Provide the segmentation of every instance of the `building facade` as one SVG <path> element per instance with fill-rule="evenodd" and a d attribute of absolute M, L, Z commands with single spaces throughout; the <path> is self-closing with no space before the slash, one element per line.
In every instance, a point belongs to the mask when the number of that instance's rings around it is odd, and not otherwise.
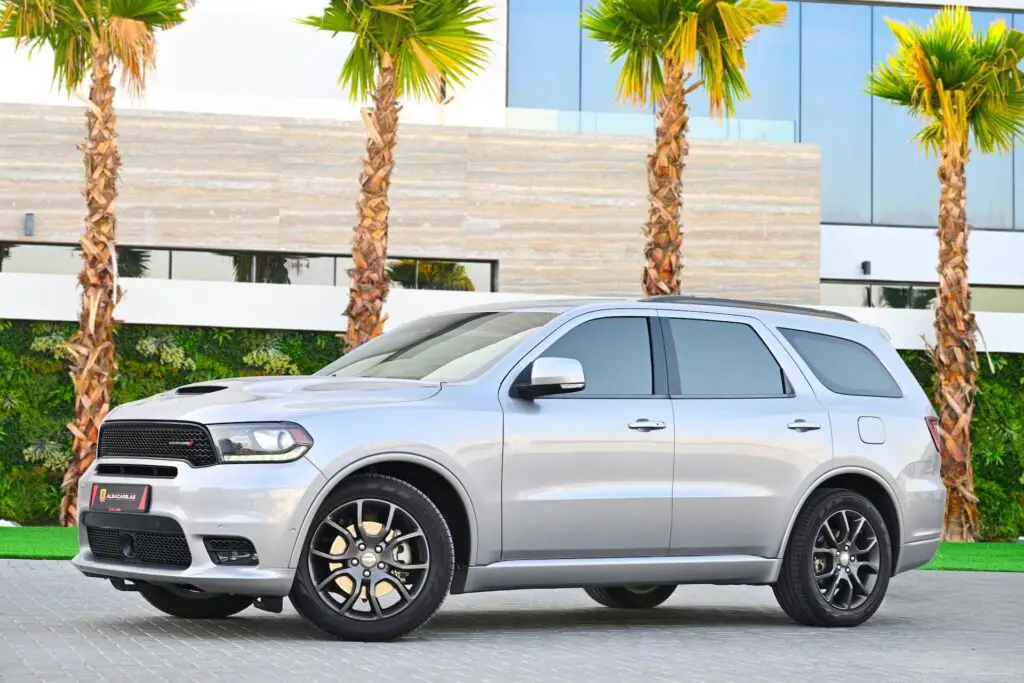
<path fill-rule="evenodd" d="M 701 90 L 691 95 L 693 148 L 685 179 L 686 232 L 684 286 L 688 291 L 850 307 L 925 308 L 934 300 L 938 190 L 935 167 L 910 141 L 917 124 L 903 112 L 865 94 L 866 74 L 894 48 L 886 17 L 926 24 L 936 8 L 925 3 L 791 2 L 786 24 L 760 32 L 749 45 L 747 78 L 752 96 L 729 121 L 712 121 Z M 363 135 L 358 108 L 335 85 L 347 45 L 293 21 L 323 8 L 321 0 L 212 0 L 197 5 L 186 24 L 161 36 L 157 71 L 141 101 L 119 95 L 125 167 L 120 217 L 122 276 L 135 277 L 144 257 L 146 277 L 188 281 L 279 282 L 334 288 L 343 308 L 347 250 Z M 578 18 L 590 0 L 493 0 L 492 61 L 447 104 L 405 102 L 395 183 L 391 253 L 398 258 L 460 262 L 475 290 L 507 293 L 631 295 L 638 290 L 646 203 L 642 164 L 653 137 L 653 113 L 620 104 L 613 93 L 617 72 L 604 46 L 582 35 Z M 69 276 L 78 268 L 72 248 L 81 225 L 81 164 L 73 143 L 82 136 L 81 104 L 50 89 L 50 62 L 5 50 L 0 55 L 0 290 L 5 274 Z M 972 282 L 980 311 L 1024 313 L 1024 175 L 1017 173 L 1023 150 L 1000 157 L 973 155 L 968 171 Z M 1024 29 L 1024 0 L 977 0 L 969 5 L 979 27 L 999 19 Z"/>

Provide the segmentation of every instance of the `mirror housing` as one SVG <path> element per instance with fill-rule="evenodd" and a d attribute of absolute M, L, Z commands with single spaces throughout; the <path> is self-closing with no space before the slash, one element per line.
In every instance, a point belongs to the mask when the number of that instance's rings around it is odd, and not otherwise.
<path fill-rule="evenodd" d="M 585 378 L 582 366 L 578 360 L 565 358 L 551 357 L 543 357 L 534 360 L 521 377 L 515 388 L 520 397 L 531 400 L 538 397 L 578 392 L 585 388 Z"/>

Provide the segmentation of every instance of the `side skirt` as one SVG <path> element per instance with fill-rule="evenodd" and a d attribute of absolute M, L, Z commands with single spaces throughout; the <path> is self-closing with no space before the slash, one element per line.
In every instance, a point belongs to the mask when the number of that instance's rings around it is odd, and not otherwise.
<path fill-rule="evenodd" d="M 750 556 L 736 555 L 731 556 L 613 558 L 542 560 L 517 560 L 501 561 L 488 565 L 468 568 L 464 585 L 457 592 L 466 593 L 502 590 L 650 584 L 678 584 L 763 585 L 773 583 L 777 580 L 782 560 Z"/>

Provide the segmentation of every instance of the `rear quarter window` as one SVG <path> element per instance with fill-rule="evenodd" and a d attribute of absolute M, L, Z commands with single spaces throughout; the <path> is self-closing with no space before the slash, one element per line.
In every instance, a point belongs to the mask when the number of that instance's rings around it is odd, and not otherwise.
<path fill-rule="evenodd" d="M 899 398 L 903 396 L 902 390 L 884 365 L 869 348 L 861 344 L 844 338 L 801 330 L 778 328 L 802 358 L 820 382 L 832 392 L 845 395 L 891 398 Z"/>

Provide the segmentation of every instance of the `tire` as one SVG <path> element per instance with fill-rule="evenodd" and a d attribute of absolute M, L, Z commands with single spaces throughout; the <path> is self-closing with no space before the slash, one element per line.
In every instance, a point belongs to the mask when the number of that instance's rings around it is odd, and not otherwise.
<path fill-rule="evenodd" d="M 143 598 L 158 610 L 175 617 L 190 619 L 220 619 L 230 617 L 243 611 L 253 604 L 253 598 L 244 596 L 221 594 L 193 593 L 186 591 L 179 591 L 152 584 L 140 584 L 138 588 Z"/>
<path fill-rule="evenodd" d="M 315 515 L 304 545 L 290 598 L 297 612 L 327 635 L 346 641 L 375 642 L 396 640 L 419 629 L 437 612 L 450 590 L 454 572 L 454 544 L 447 522 L 434 503 L 421 491 L 401 479 L 378 474 L 357 475 L 343 482 L 325 501 Z M 314 553 L 311 561 L 311 548 L 322 540 L 320 528 L 332 535 L 339 525 L 325 522 L 327 517 L 342 519 L 341 515 L 354 504 L 359 509 L 379 505 L 397 506 L 394 525 L 397 530 L 403 518 L 408 529 L 414 523 L 422 533 L 417 552 L 424 566 L 412 589 L 406 588 L 405 595 L 412 595 L 400 610 L 391 612 L 395 606 L 383 608 L 377 592 L 380 582 L 376 580 L 402 565 L 392 563 L 402 550 L 401 546 L 388 550 L 397 541 L 375 540 L 375 546 L 358 551 L 343 562 L 322 566 L 324 560 Z M 355 578 L 373 572 L 373 579 L 359 579 L 359 585 L 351 575 L 347 596 L 338 586 L 344 578 L 328 580 L 347 566 L 350 561 Z M 384 551 L 377 554 L 380 565 L 360 564 L 361 558 L 382 547 Z M 314 572 L 326 586 L 324 594 L 318 590 Z M 367 528 L 357 524 L 350 527 L 342 526 L 347 532 Z M 386 584 L 399 596 L 397 586 L 384 579 Z M 376 567 L 384 567 L 385 558 L 390 562 L 386 570 L 377 571 Z M 355 611 L 366 603 L 367 614 Z M 364 591 L 365 580 L 374 581 Z M 331 548 L 330 553 L 347 554 Z M 353 542 L 360 541 L 349 532 Z M 371 586 L 374 597 L 369 600 Z"/>
<path fill-rule="evenodd" d="M 845 488 L 818 491 L 808 499 L 796 522 L 786 549 L 779 578 L 772 588 L 780 606 L 798 624 L 821 627 L 852 627 L 862 624 L 875 613 L 883 601 L 892 572 L 892 556 L 889 532 L 883 518 L 874 505 L 862 495 Z M 861 528 L 862 535 L 854 536 L 851 550 L 842 555 L 854 530 L 845 530 L 845 541 L 840 535 L 844 530 L 843 519 L 849 520 L 846 529 L 857 528 L 860 517 L 870 526 Z M 823 526 L 827 519 L 837 541 L 833 543 Z M 874 545 L 866 534 L 873 531 Z M 832 603 L 828 599 L 830 592 L 835 595 Z M 833 553 L 836 546 L 840 555 Z"/>
<path fill-rule="evenodd" d="M 662 604 L 676 591 L 676 585 L 662 585 L 647 587 L 630 587 L 626 586 L 610 587 L 590 587 L 584 588 L 585 593 L 598 603 L 606 607 L 622 609 L 647 609 L 656 607 Z"/>

